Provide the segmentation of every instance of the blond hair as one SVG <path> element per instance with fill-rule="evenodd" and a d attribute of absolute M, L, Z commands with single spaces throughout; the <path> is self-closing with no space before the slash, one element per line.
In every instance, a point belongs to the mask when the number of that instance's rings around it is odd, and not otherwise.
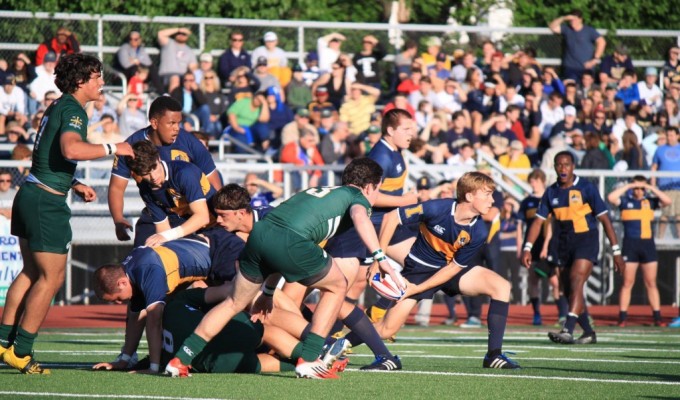
<path fill-rule="evenodd" d="M 457 202 L 462 203 L 467 202 L 466 198 L 466 194 L 474 192 L 481 189 L 487 188 L 493 191 L 496 189 L 496 185 L 493 179 L 484 173 L 475 171 L 465 173 L 458 181 L 457 186 Z"/>

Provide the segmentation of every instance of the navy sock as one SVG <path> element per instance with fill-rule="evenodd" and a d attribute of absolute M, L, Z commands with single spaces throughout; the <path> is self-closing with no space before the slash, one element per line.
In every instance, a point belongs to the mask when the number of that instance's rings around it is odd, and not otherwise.
<path fill-rule="evenodd" d="M 390 357 L 392 356 L 367 316 L 356 306 L 352 311 L 342 322 L 353 331 L 345 337 L 354 346 L 364 343 L 369 347 L 376 357 L 383 355 Z"/>
<path fill-rule="evenodd" d="M 540 299 L 537 297 L 532 297 L 534 298 L 530 298 L 530 303 L 531 303 L 534 314 L 535 315 L 540 315 Z"/>
<path fill-rule="evenodd" d="M 336 333 L 337 332 L 342 330 L 344 325 L 343 321 L 339 319 L 337 319 L 331 329 L 330 332 L 331 335 Z"/>
<path fill-rule="evenodd" d="M 377 307 L 382 309 L 385 310 L 389 309 L 394 304 L 393 300 L 384 297 L 380 297 L 374 305 L 374 307 Z"/>
<path fill-rule="evenodd" d="M 660 310 L 653 310 L 653 317 L 654 321 L 661 321 L 661 317 Z"/>
<path fill-rule="evenodd" d="M 568 313 L 568 302 L 567 298 L 563 295 L 559 295 L 561 296 L 557 299 L 556 303 L 558 310 L 558 317 L 560 318 L 567 317 Z"/>
<path fill-rule="evenodd" d="M 619 321 L 626 321 L 627 317 L 627 311 L 620 311 L 619 314 Z"/>
<path fill-rule="evenodd" d="M 571 313 L 569 313 L 566 318 L 566 319 L 563 330 L 564 330 L 568 331 L 572 335 L 577 321 L 578 315 Z"/>
<path fill-rule="evenodd" d="M 446 304 L 450 319 L 454 319 L 456 318 L 455 305 L 456 300 L 455 296 L 444 296 L 444 300 L 445 304 Z"/>
<path fill-rule="evenodd" d="M 488 349 L 489 353 L 495 350 L 500 350 L 502 347 L 503 339 L 506 326 L 509 306 L 509 303 L 497 300 L 491 299 L 487 320 L 489 334 L 488 341 Z"/>
<path fill-rule="evenodd" d="M 580 325 L 584 332 L 584 334 L 589 334 L 594 332 L 589 320 L 589 314 L 587 310 L 586 310 L 579 315 L 577 321 L 579 325 Z"/>

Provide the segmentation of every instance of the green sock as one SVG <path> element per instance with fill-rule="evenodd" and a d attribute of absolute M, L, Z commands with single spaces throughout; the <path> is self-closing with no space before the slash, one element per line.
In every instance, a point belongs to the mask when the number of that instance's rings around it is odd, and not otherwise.
<path fill-rule="evenodd" d="M 35 339 L 38 335 L 37 333 L 30 333 L 25 330 L 19 326 L 17 330 L 17 334 L 14 343 L 14 352 L 19 358 L 24 357 L 28 355 L 32 352 Z"/>
<path fill-rule="evenodd" d="M 0 324 L 0 346 L 5 348 L 9 348 L 12 344 L 16 336 L 16 332 L 17 326 L 11 325 Z"/>
<path fill-rule="evenodd" d="M 306 361 L 313 361 L 317 359 L 323 347 L 325 340 L 324 338 L 316 334 L 310 332 L 306 338 L 303 342 L 303 345 L 301 357 Z"/>
<path fill-rule="evenodd" d="M 303 346 L 303 342 L 299 342 L 294 348 L 291 355 L 291 359 L 296 362 L 302 355 L 304 344 Z"/>
<path fill-rule="evenodd" d="M 280 362 L 280 371 L 283 372 L 287 372 L 294 371 L 296 366 L 296 365 L 293 360 L 289 359 L 281 359 Z"/>
<path fill-rule="evenodd" d="M 208 344 L 205 340 L 193 332 L 184 342 L 179 350 L 176 355 L 184 365 L 190 365 L 193 360 L 204 348 Z"/>

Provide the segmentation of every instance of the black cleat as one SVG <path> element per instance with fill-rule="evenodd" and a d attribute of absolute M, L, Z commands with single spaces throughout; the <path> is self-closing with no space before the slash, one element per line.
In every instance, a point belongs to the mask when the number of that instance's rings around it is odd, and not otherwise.
<path fill-rule="evenodd" d="M 552 342 L 562 344 L 574 344 L 575 342 L 572 334 L 567 331 L 564 330 L 556 333 L 554 332 L 550 332 L 549 331 L 548 336 Z"/>

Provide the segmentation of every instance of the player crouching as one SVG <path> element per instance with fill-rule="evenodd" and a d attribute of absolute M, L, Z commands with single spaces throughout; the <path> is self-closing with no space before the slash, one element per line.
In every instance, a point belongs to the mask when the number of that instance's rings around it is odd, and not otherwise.
<path fill-rule="evenodd" d="M 491 299 L 488 315 L 488 351 L 483 360 L 483 368 L 518 369 L 519 365 L 502 353 L 502 344 L 507 319 L 511 286 L 509 282 L 491 270 L 480 266 L 468 265 L 485 244 L 488 232 L 479 217 L 492 207 L 495 184 L 491 178 L 479 172 L 469 172 L 461 177 L 457 185 L 458 194 L 457 199 L 439 199 L 397 209 L 385 215 L 379 236 L 381 248 L 386 248 L 398 224 L 420 223 L 419 234 L 405 261 L 403 276 L 409 282 L 405 294 L 386 314 L 384 319 L 375 325 L 382 338 L 387 338 L 397 333 L 419 300 L 432 298 L 439 289 L 451 296 L 458 294 L 470 296 L 489 295 Z M 372 267 L 371 277 L 376 272 Z"/>

